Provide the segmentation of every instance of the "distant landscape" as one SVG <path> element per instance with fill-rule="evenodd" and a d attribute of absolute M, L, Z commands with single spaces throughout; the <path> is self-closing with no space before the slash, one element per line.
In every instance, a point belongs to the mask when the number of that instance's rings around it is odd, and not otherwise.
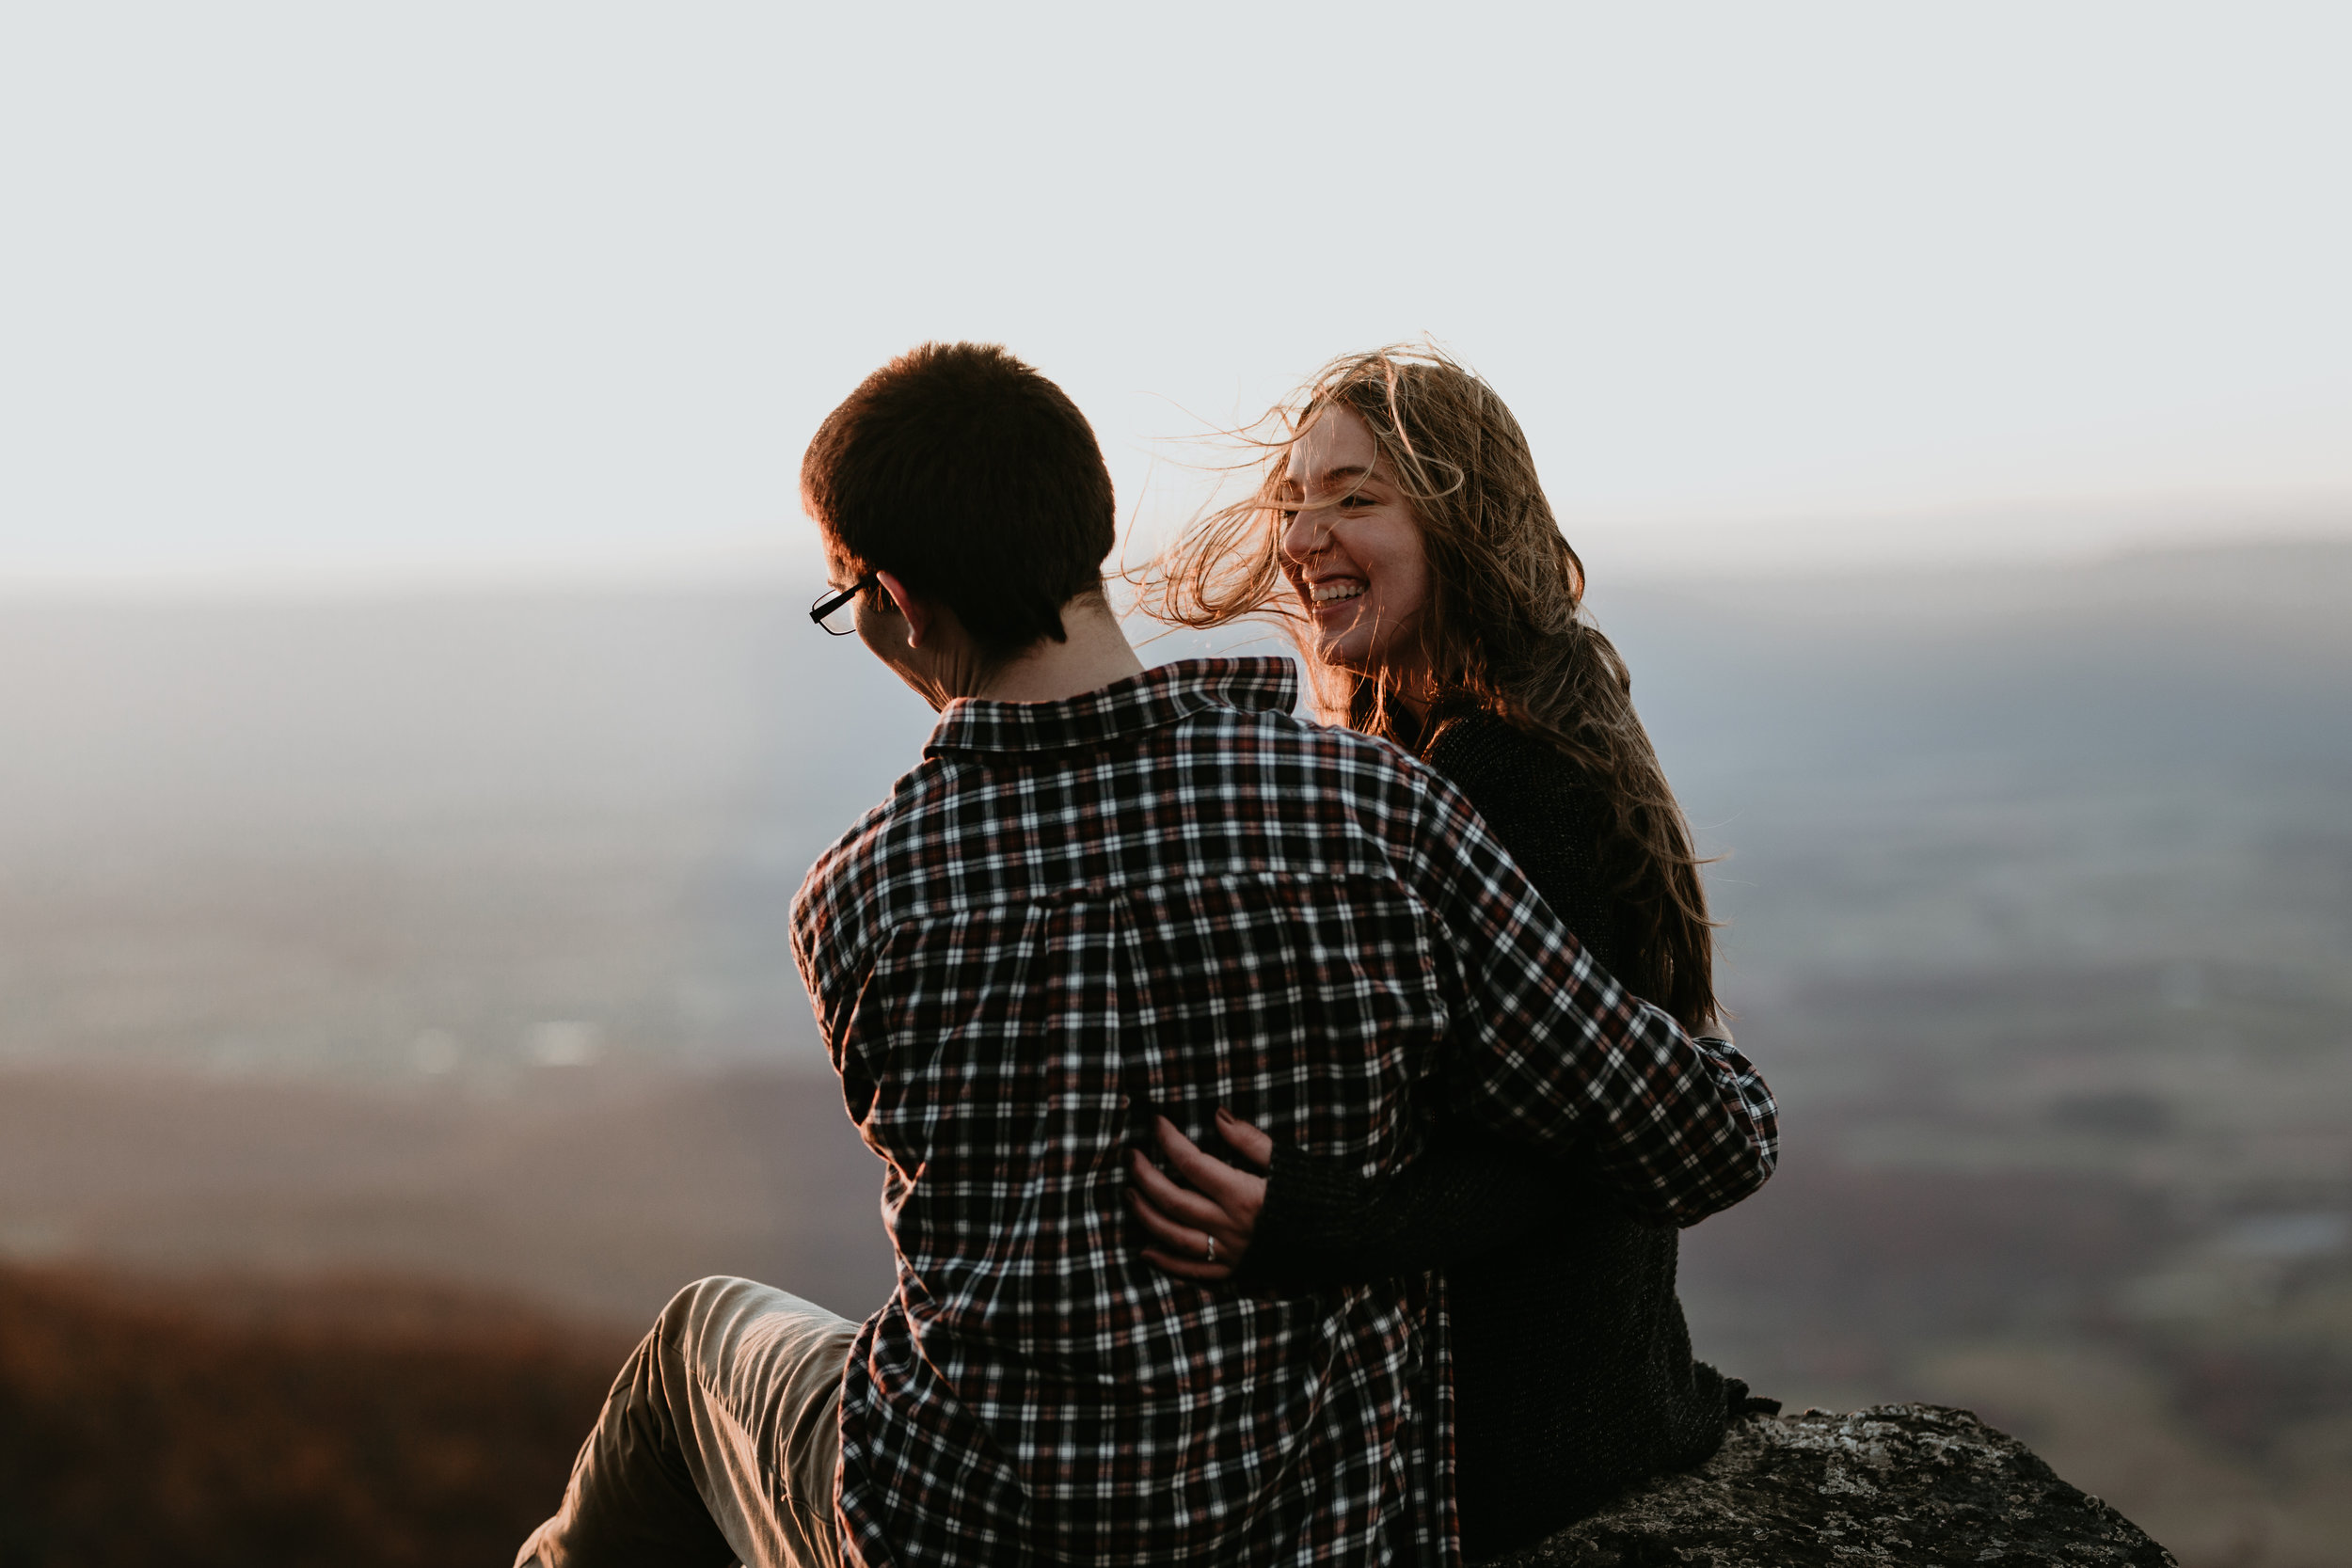
<path fill-rule="evenodd" d="M 203 1520 L 224 1562 L 310 1561 L 298 1529 L 264 1540 L 259 1519 L 356 1519 L 395 1498 L 492 1540 L 552 1508 L 567 1456 L 628 1342 L 675 1287 L 709 1272 L 747 1273 L 861 1315 L 889 1288 L 874 1162 L 844 1117 L 789 958 L 785 912 L 812 856 L 916 758 L 931 717 L 862 653 L 808 626 L 803 592 L 0 604 L 0 1561 L 215 1560 L 185 1545 Z M 1975 1407 L 2199 1566 L 2352 1562 L 2352 546 L 2286 544 L 1930 577 L 1603 583 L 1594 607 L 1635 671 L 1635 695 L 1709 852 L 1738 1035 L 1783 1098 L 1784 1167 L 1758 1197 L 1685 1236 L 1684 1289 L 1701 1354 L 1797 1407 L 1917 1398 Z M 57 1465 L 112 1449 L 65 1430 L 77 1404 L 153 1412 L 323 1343 L 371 1347 L 331 1361 L 412 1386 L 438 1343 L 478 1399 L 328 1398 L 310 1373 L 244 1466 L 255 1501 L 224 1500 L 202 1430 L 178 1426 L 147 1470 L 111 1460 L 109 1512 L 179 1545 L 143 1557 L 57 1505 Z M 162 1346 L 144 1373 L 72 1323 Z M 469 1549 L 404 1537 L 380 1560 L 454 1560 Z M 151 1472 L 206 1502 L 130 1504 Z M 352 1422 L 410 1437 L 353 1446 Z"/>

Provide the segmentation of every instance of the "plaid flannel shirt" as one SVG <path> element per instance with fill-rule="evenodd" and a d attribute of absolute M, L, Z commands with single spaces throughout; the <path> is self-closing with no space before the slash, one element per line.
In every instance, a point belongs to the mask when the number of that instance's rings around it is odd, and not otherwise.
<path fill-rule="evenodd" d="M 1386 742 L 1294 719 L 1295 674 L 1282 659 L 1174 663 L 1063 703 L 952 705 L 914 770 L 816 863 L 795 904 L 794 946 L 852 1116 L 886 1166 L 882 1212 L 898 1259 L 894 1297 L 862 1327 L 843 1385 L 838 1520 L 849 1562 L 1443 1563 L 1454 1556 L 1438 1287 L 1427 1277 L 1320 1291 L 1179 1281 L 1143 1262 L 1121 1164 L 1162 1113 L 1211 1148 L 1218 1104 L 1302 1150 L 1354 1159 L 1374 1177 L 1412 1157 L 1440 1100 L 1502 1135 L 1541 1147 L 1586 1146 L 1634 1207 L 1687 1225 L 1760 1185 L 1773 1158 L 1770 1097 L 1737 1052 L 1704 1050 L 1593 966 L 1449 784 Z"/>

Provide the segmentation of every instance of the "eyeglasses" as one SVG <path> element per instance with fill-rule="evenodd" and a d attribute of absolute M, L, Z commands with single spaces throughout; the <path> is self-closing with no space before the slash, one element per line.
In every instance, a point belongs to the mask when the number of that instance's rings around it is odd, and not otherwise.
<path fill-rule="evenodd" d="M 879 574 L 869 573 L 846 588 L 822 594 L 813 602 L 809 612 L 811 620 L 831 636 L 845 636 L 855 632 L 854 607 L 858 595 L 877 581 Z"/>

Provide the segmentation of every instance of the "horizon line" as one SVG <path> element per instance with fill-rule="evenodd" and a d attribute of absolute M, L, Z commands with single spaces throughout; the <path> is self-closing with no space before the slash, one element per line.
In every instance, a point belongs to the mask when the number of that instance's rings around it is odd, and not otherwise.
<path fill-rule="evenodd" d="M 2352 495 L 2314 494 L 2305 498 L 2171 498 L 2159 519 L 2146 501 L 1969 503 L 1832 515 L 1788 512 L 1671 524 L 1583 517 L 1566 526 L 1581 553 L 1616 582 L 1642 586 L 1735 576 L 1779 580 L 1947 574 L 1956 569 L 2071 568 L 2140 556 L 2249 552 L 2302 546 L 2352 546 Z M 360 600 L 501 595 L 779 592 L 812 586 L 822 577 L 816 551 L 805 544 L 737 537 L 677 549 L 606 551 L 571 559 L 511 554 L 476 560 L 244 562 L 214 566 L 0 569 L 0 603 Z M 2185 515 L 2226 509 L 2244 519 L 2236 529 L 2189 523 Z M 1659 527 L 1672 527 L 1677 542 L 1664 547 L 1628 541 Z M 1945 525 L 1906 532 L 1902 543 L 1884 538 L 1887 524 Z M 1115 580 L 1129 541 L 1108 567 Z"/>

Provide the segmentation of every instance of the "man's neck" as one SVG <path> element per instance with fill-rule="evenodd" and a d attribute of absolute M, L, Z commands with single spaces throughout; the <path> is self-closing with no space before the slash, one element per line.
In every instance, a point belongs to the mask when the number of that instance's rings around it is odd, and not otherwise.
<path fill-rule="evenodd" d="M 1079 696 L 1142 673 L 1144 667 L 1104 599 L 1096 594 L 1073 601 L 1062 609 L 1066 641 L 1043 640 L 999 668 L 972 695 L 982 700 L 1017 703 L 1049 703 Z"/>

